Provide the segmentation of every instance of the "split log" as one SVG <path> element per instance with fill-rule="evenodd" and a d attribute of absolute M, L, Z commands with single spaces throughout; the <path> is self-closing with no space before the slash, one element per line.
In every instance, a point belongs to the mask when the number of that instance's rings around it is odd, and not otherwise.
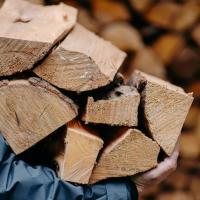
<path fill-rule="evenodd" d="M 0 27 L 1 25 L 0 34 L 0 76 L 4 76 L 11 75 L 17 72 L 21 72 L 30 69 L 47 54 L 52 47 L 67 34 L 70 29 L 72 28 L 76 21 L 76 17 L 77 11 L 73 8 L 63 4 L 56 6 L 47 6 L 45 7 L 41 5 L 32 4 L 26 1 L 20 0 L 7 0 L 4 4 L 0 11 Z"/>
<path fill-rule="evenodd" d="M 98 88 L 106 85 L 110 83 L 113 79 L 124 59 L 126 54 L 107 42 L 97 36 L 80 25 L 78 23 L 75 27 L 57 49 L 50 54 L 48 58 L 44 60 L 44 61 L 41 65 L 34 69 L 34 71 L 37 75 L 60 88 L 72 91 L 81 92 L 90 90 Z"/>
<path fill-rule="evenodd" d="M 65 151 L 63 157 L 59 157 L 58 159 L 60 159 L 58 162 L 60 166 L 60 178 L 63 180 L 73 182 L 75 183 L 88 184 L 94 165 L 95 167 L 96 160 L 100 150 L 103 146 L 103 140 L 98 136 L 91 130 L 86 127 L 85 127 L 78 122 L 74 121 L 76 122 L 70 122 L 68 125 L 66 138 L 65 140 L 66 144 Z"/>
<path fill-rule="evenodd" d="M 170 29 L 173 27 L 173 24 L 178 12 L 180 11 L 180 6 L 177 4 L 173 2 L 161 2 L 156 4 L 146 13 L 146 15 L 145 16 L 148 21 L 153 24 L 159 27 Z"/>
<path fill-rule="evenodd" d="M 189 111 L 189 112 L 186 118 L 184 125 L 185 128 L 189 128 L 189 129 L 191 128 L 192 129 L 196 128 L 198 120 L 198 116 L 200 113 L 200 108 L 198 106 L 194 105 L 193 105 Z"/>
<path fill-rule="evenodd" d="M 24 151 L 63 125 L 67 122 L 73 119 L 77 114 L 77 108 L 73 101 L 63 95 L 52 86 L 45 82 L 35 78 L 32 78 L 28 80 L 5 81 L 1 81 L 0 86 L 0 106 L 1 110 L 0 115 L 0 130 L 3 135 L 4 136 L 15 153 L 18 154 Z"/>
<path fill-rule="evenodd" d="M 132 126 L 137 126 L 138 124 L 138 108 L 140 100 L 140 96 L 136 89 L 134 87 L 126 86 L 122 86 L 115 88 L 114 91 L 109 92 L 104 98 L 100 100 L 94 101 L 93 97 L 88 97 L 88 100 L 86 108 L 86 112 L 83 117 L 82 119 L 87 123 L 98 123 L 111 125 Z"/>
<path fill-rule="evenodd" d="M 115 1 L 110 1 L 104 0 L 98 1 L 100 0 L 93 0 L 95 1 L 91 1 L 92 5 L 92 8 L 93 14 L 98 21 L 102 24 L 104 24 L 119 20 L 128 20 L 130 19 L 130 15 L 128 10 L 126 6 L 123 3 Z"/>
<path fill-rule="evenodd" d="M 178 31 L 184 31 L 188 29 L 198 20 L 199 16 L 199 3 L 197 2 L 189 2 L 182 5 L 180 10 L 177 14 L 176 18 L 173 23 L 174 23 L 174 29 Z"/>
<path fill-rule="evenodd" d="M 105 39 L 110 41 L 115 45 L 122 50 L 127 51 L 136 51 L 144 47 L 144 45 L 141 37 L 138 31 L 133 27 L 129 24 L 125 22 L 116 22 L 108 25 L 102 30 L 100 35 Z"/>
<path fill-rule="evenodd" d="M 179 52 L 183 49 L 185 42 L 182 36 L 178 34 L 170 33 L 172 34 L 166 34 L 162 36 L 155 41 L 153 45 L 153 49 L 155 52 L 161 59 L 165 64 L 167 64 L 171 63 L 174 58 L 175 57 L 176 57 Z"/>
<path fill-rule="evenodd" d="M 136 173 L 143 172 L 152 168 L 157 165 L 157 159 L 159 152 L 159 147 L 156 142 L 153 141 L 149 138 L 139 131 L 135 129 L 129 129 L 119 133 L 118 137 L 109 144 L 105 148 L 99 158 L 98 162 L 93 171 L 92 175 L 90 179 L 90 183 L 94 183 L 101 180 L 105 179 L 109 177 L 121 177 L 135 175 Z"/>
<path fill-rule="evenodd" d="M 200 46 L 200 24 L 199 24 L 196 26 L 195 27 L 192 32 L 192 37 L 195 42 Z"/>
<path fill-rule="evenodd" d="M 150 7 L 152 5 L 153 1 L 151 0 L 139 0 L 141 1 L 135 0 L 129 0 L 131 5 L 133 8 L 135 10 L 142 13 L 146 12 Z"/>
<path fill-rule="evenodd" d="M 131 73 L 129 73 L 129 78 L 133 71 L 134 71 L 133 69 L 137 69 L 145 72 L 163 79 L 167 78 L 166 77 L 165 67 L 164 67 L 163 63 L 159 57 L 154 51 L 153 49 L 148 48 L 144 48 L 140 50 L 136 53 L 136 54 L 131 64 L 130 63 L 130 68 L 132 68 Z"/>
<path fill-rule="evenodd" d="M 179 31 L 184 31 L 190 28 L 197 20 L 199 16 L 199 8 L 198 3 L 194 2 L 192 2 L 186 3 L 182 5 L 174 2 L 161 2 L 157 4 L 156 4 L 148 11 L 145 18 L 155 25 L 164 28 L 171 29 Z"/>
<path fill-rule="evenodd" d="M 182 49 L 174 59 L 170 66 L 169 67 L 170 70 L 173 75 L 182 81 L 189 81 L 193 79 L 195 77 L 199 70 L 200 56 L 200 52 L 198 49 L 194 49 L 190 47 L 186 47 Z"/>
<path fill-rule="evenodd" d="M 144 124 L 153 138 L 162 148 L 168 155 L 171 155 L 174 149 L 177 140 L 179 136 L 184 122 L 188 112 L 193 100 L 192 94 L 186 94 L 183 89 L 177 86 L 171 84 L 158 78 L 146 74 L 136 70 L 129 82 L 131 85 L 136 86 L 141 93 L 141 99 L 143 110 L 144 117 L 146 121 Z"/>
<path fill-rule="evenodd" d="M 182 134 L 182 135 L 180 139 L 180 154 L 183 158 L 190 159 L 198 159 L 198 158 L 200 154 L 200 144 L 197 137 L 194 133 L 190 132 L 192 133 L 188 133 Z"/>

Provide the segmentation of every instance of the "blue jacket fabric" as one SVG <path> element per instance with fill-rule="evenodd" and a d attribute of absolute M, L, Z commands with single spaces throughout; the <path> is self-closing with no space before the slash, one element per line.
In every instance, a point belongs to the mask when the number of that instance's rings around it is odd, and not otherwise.
<path fill-rule="evenodd" d="M 54 171 L 47 167 L 41 166 L 30 166 L 24 161 L 15 159 L 15 155 L 11 150 L 7 143 L 4 139 L 0 133 L 0 200 L 134 200 L 138 199 L 137 189 L 133 183 L 127 179 L 119 179 L 102 182 L 91 186 L 87 185 L 77 185 L 65 182 L 56 177 Z"/>

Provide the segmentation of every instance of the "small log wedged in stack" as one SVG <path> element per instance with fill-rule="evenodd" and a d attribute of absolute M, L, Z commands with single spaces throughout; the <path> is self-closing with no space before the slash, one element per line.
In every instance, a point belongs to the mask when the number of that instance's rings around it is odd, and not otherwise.
<path fill-rule="evenodd" d="M 0 31 L 0 76 L 5 76 L 10 75 L 30 69 L 48 53 L 53 46 L 65 36 L 74 25 L 76 21 L 77 10 L 69 6 L 62 4 L 55 6 L 45 6 L 32 4 L 29 2 L 21 0 L 6 0 L 0 11 L 0 24 L 1 28 Z"/>
<path fill-rule="evenodd" d="M 72 91 L 80 92 L 87 91 L 101 87 L 109 84 L 114 78 L 126 55 L 126 54 L 118 49 L 114 46 L 108 42 L 100 38 L 96 35 L 83 27 L 82 25 L 76 24 L 75 28 L 71 31 L 64 41 L 60 45 L 57 49 L 56 49 L 45 59 L 43 63 L 34 69 L 34 71 L 37 75 L 60 88 Z"/>
<path fill-rule="evenodd" d="M 15 153 L 18 154 L 24 151 L 66 123 L 76 117 L 77 113 L 77 107 L 72 100 L 67 97 L 63 95 L 57 90 L 46 82 L 40 80 L 36 78 L 31 78 L 28 80 L 4 81 L 0 81 L 0 106 L 1 110 L 0 115 L 0 130 L 3 135 L 4 136 Z"/>
<path fill-rule="evenodd" d="M 162 148 L 168 155 L 171 155 L 175 147 L 175 145 L 181 132 L 182 127 L 190 107 L 193 101 L 192 93 L 186 94 L 183 89 L 177 86 L 171 84 L 158 78 L 151 76 L 139 71 L 135 71 L 132 76 L 133 77 L 129 80 L 129 84 L 134 86 L 141 91 L 141 103 L 143 107 L 144 117 L 146 121 L 146 127 L 153 138 Z"/>
<path fill-rule="evenodd" d="M 81 123 L 77 121 L 73 121 L 68 124 L 66 136 L 65 141 L 66 144 L 64 154 L 58 157 L 58 163 L 60 167 L 59 177 L 63 180 L 78 183 L 84 184 L 88 184 L 94 165 L 95 167 L 96 160 L 100 150 L 103 146 L 103 141 L 95 132 L 88 128 L 80 124 Z"/>
<path fill-rule="evenodd" d="M 135 173 L 143 172 L 152 168 L 157 165 L 157 159 L 160 149 L 157 143 L 153 141 L 138 130 L 134 129 L 126 129 L 128 130 L 123 130 L 118 133 L 119 134 L 110 144 L 106 146 L 99 158 L 97 164 L 94 169 L 90 179 L 90 183 L 94 183 L 109 177 L 118 177 L 131 176 L 137 174 Z"/>
<path fill-rule="evenodd" d="M 94 101 L 93 97 L 88 97 L 88 103 L 87 101 L 86 111 L 82 119 L 87 123 L 98 123 L 111 125 L 132 126 L 137 126 L 138 124 L 138 108 L 140 101 L 140 96 L 136 89 L 133 87 L 123 85 L 116 88 L 112 91 L 107 94 L 106 95 L 104 99 L 99 99 L 101 100 Z"/>

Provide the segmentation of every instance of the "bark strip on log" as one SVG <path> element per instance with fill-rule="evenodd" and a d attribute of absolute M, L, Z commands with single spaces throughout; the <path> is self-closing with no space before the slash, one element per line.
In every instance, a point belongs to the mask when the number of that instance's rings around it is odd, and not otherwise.
<path fill-rule="evenodd" d="M 34 69 L 34 71 L 37 75 L 60 88 L 72 91 L 80 92 L 87 91 L 101 87 L 106 85 L 110 83 L 113 79 L 124 59 L 126 54 L 115 47 L 108 42 L 105 41 L 86 29 L 78 23 L 75 27 L 57 49 L 50 54 L 49 56 L 41 65 Z"/>
<path fill-rule="evenodd" d="M 138 122 L 138 108 L 140 100 L 140 96 L 136 89 L 134 87 L 126 86 L 121 86 L 116 88 L 115 89 L 115 90 L 108 93 L 105 98 L 100 100 L 94 101 L 93 97 L 88 97 L 87 107 L 86 108 L 86 112 L 83 117 L 82 119 L 88 123 L 98 123 L 112 125 L 118 125 L 131 126 L 137 126 Z"/>
<path fill-rule="evenodd" d="M 55 6 L 47 6 L 45 7 L 41 5 L 32 4 L 29 2 L 21 0 L 6 0 L 0 11 L 0 27 L 1 25 L 0 34 L 0 76 L 4 76 L 11 75 L 17 72 L 21 72 L 25 70 L 31 69 L 33 65 L 43 58 L 53 46 L 65 36 L 74 25 L 76 21 L 77 10 L 69 6 L 62 4 Z"/>
<path fill-rule="evenodd" d="M 186 94 L 183 89 L 177 86 L 171 84 L 158 78 L 151 76 L 139 71 L 135 71 L 132 77 L 129 81 L 130 85 L 136 86 L 139 90 L 143 89 L 141 93 L 141 100 L 144 111 L 144 115 L 149 132 L 152 136 L 168 155 L 171 155 L 173 151 L 178 138 L 181 132 L 182 127 L 185 120 L 188 112 L 193 100 L 192 93 Z"/>
<path fill-rule="evenodd" d="M 160 149 L 156 142 L 152 141 L 151 139 L 147 137 L 141 132 L 135 129 L 129 129 L 124 131 L 120 132 L 119 136 L 106 147 L 105 148 L 100 156 L 99 160 L 93 171 L 92 175 L 90 179 L 90 183 L 94 183 L 101 180 L 105 179 L 109 177 L 119 177 L 130 176 L 140 172 L 143 172 L 152 168 L 157 165 L 157 159 Z"/>
<path fill-rule="evenodd" d="M 80 124 L 80 122 L 74 121 L 68 124 L 66 139 L 65 138 L 66 145 L 64 154 L 62 157 L 58 157 L 58 162 L 60 166 L 60 176 L 63 180 L 78 183 L 84 184 L 88 184 L 91 174 L 96 162 L 96 160 L 100 150 L 103 146 L 103 140 L 98 136 L 91 130 L 87 128 Z"/>
<path fill-rule="evenodd" d="M 15 153 L 18 154 L 24 151 L 66 123 L 74 118 L 77 114 L 77 108 L 73 101 L 67 97 L 63 95 L 53 87 L 48 84 L 48 83 L 35 78 L 32 78 L 28 80 L 2 81 L 0 83 L 0 130 Z"/>

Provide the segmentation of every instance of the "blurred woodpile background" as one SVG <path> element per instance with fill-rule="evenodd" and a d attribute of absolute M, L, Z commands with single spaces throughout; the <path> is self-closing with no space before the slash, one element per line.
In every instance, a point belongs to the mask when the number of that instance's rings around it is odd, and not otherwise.
<path fill-rule="evenodd" d="M 200 1 L 198 0 L 103 0 L 65 0 L 64 2 L 74 6 L 79 9 L 79 23 L 106 39 L 128 53 L 126 61 L 120 70 L 125 74 L 129 74 L 136 68 L 170 81 L 175 84 L 181 86 L 188 92 L 194 92 L 195 100 L 184 126 L 180 142 L 180 156 L 177 171 L 168 178 L 168 179 L 158 186 L 154 186 L 144 193 L 143 200 L 200 200 Z M 61 2 L 58 0 L 47 0 L 44 2 L 41 0 L 29 0 L 36 3 L 55 4 Z"/>

